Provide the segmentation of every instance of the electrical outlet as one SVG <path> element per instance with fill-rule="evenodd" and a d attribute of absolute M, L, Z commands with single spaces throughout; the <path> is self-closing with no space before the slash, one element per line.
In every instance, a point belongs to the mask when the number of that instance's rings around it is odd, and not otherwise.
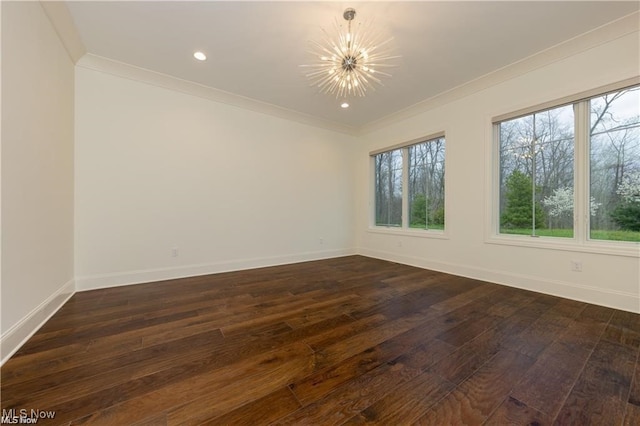
<path fill-rule="evenodd" d="M 580 260 L 571 260 L 570 263 L 571 267 L 571 271 L 576 272 L 582 272 L 582 261 Z"/>
<path fill-rule="evenodd" d="M 322 238 L 319 238 L 319 244 L 322 245 L 324 244 L 324 238 L 320 237 Z"/>
<path fill-rule="evenodd" d="M 403 245 L 402 241 L 398 241 L 397 243 L 397 247 L 402 247 Z"/>
<path fill-rule="evenodd" d="M 171 250 L 171 256 L 174 257 L 178 257 L 179 253 L 179 251 L 177 247 L 173 247 Z"/>

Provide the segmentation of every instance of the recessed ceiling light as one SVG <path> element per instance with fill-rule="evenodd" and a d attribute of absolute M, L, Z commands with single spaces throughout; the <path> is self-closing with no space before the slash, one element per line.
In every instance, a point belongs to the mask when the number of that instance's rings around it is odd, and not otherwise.
<path fill-rule="evenodd" d="M 345 102 L 343 102 L 340 106 L 344 109 L 345 109 L 349 107 L 349 103 Z"/>
<path fill-rule="evenodd" d="M 203 52 L 199 51 L 196 51 L 193 55 L 195 59 L 199 60 L 200 61 L 205 61 L 207 57 L 206 56 Z"/>

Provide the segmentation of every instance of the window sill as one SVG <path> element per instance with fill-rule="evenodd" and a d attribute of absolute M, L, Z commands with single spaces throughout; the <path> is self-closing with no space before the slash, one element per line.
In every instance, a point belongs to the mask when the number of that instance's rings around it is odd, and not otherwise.
<path fill-rule="evenodd" d="M 640 258 L 640 245 L 632 242 L 617 242 L 590 240 L 583 242 L 579 242 L 573 238 L 539 237 L 523 236 L 493 235 L 486 239 L 484 243 L 493 244 L 557 250 L 598 254 L 633 257 Z"/>
<path fill-rule="evenodd" d="M 371 226 L 368 228 L 368 232 L 381 234 L 392 235 L 399 236 L 397 235 L 405 236 L 422 238 L 445 239 L 450 239 L 446 231 L 436 230 L 411 229 L 396 227 Z"/>

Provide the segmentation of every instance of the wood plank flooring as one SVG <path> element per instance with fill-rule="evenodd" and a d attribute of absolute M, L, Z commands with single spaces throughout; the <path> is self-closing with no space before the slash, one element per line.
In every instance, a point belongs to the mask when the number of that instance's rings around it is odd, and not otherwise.
<path fill-rule="evenodd" d="M 341 258 L 78 293 L 1 368 L 1 408 L 56 411 L 54 420 L 41 419 L 37 424 L 90 425 L 299 425 L 377 424 L 388 425 L 566 425 L 640 425 L 640 315 L 359 256 Z"/>

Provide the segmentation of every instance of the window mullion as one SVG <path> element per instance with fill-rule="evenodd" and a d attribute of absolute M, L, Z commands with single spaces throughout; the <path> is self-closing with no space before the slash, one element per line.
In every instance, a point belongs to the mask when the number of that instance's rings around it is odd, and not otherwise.
<path fill-rule="evenodd" d="M 574 104 L 575 129 L 574 156 L 574 232 L 575 240 L 580 243 L 584 243 L 588 239 L 589 231 L 589 189 L 590 185 L 589 166 L 589 110 L 587 106 L 588 101 L 582 101 Z"/>
<path fill-rule="evenodd" d="M 401 227 L 405 229 L 409 227 L 409 164 L 409 150 L 407 146 L 402 149 L 402 165 L 403 163 L 402 172 L 402 206 Z"/>

